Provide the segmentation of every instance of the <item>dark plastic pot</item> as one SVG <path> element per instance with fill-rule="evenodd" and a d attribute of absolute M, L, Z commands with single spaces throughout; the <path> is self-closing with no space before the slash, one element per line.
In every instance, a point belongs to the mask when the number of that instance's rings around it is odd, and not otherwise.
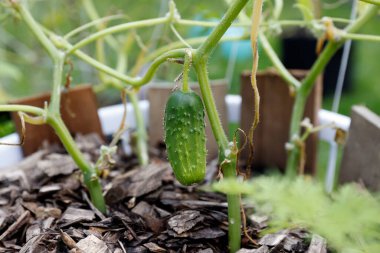
<path fill-rule="evenodd" d="M 298 69 L 309 70 L 317 58 L 316 47 L 317 40 L 307 31 L 302 29 L 290 32 L 287 32 L 282 41 L 283 63 L 287 69 Z M 330 94 L 334 93 L 338 77 L 343 51 L 341 48 L 332 58 L 326 67 L 323 76 L 323 91 L 324 95 Z M 352 88 L 352 75 L 353 63 L 352 58 L 354 47 L 354 43 L 350 55 L 344 83 L 343 90 L 347 91 Z"/>

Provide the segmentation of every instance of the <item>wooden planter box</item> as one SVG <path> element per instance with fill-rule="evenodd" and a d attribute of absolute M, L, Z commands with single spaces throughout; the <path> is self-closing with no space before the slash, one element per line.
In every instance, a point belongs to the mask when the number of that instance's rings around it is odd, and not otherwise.
<path fill-rule="evenodd" d="M 63 120 L 71 133 L 76 134 L 78 133 L 83 134 L 96 133 L 103 138 L 101 126 L 97 110 L 98 109 L 95 94 L 94 94 L 90 85 L 82 85 L 71 88 L 69 91 L 62 93 L 61 102 L 61 112 Z M 40 148 L 45 140 L 50 143 L 60 143 L 59 139 L 49 125 L 34 125 L 26 124 L 26 131 L 25 142 L 22 149 L 25 156 L 32 154 Z M 43 108 L 45 102 L 50 100 L 50 93 L 46 93 L 41 95 L 12 101 L 11 104 L 31 105 Z M 21 135 L 21 122 L 17 113 L 12 113 L 12 117 L 15 123 L 18 134 Z"/>
<path fill-rule="evenodd" d="M 287 154 L 285 149 L 285 145 L 289 139 L 289 133 L 290 121 L 294 99 L 290 94 L 288 86 L 282 78 L 273 70 L 267 70 L 269 71 L 259 72 L 257 76 L 257 83 L 261 98 L 260 103 L 260 122 L 254 134 L 254 157 L 253 162 L 254 169 L 260 167 L 268 168 L 269 167 L 274 167 L 282 169 L 286 167 Z M 254 113 L 253 112 L 254 98 L 250 80 L 250 73 L 242 73 L 241 80 L 241 94 L 242 98 L 241 117 L 241 128 L 248 133 L 252 123 Z M 318 125 L 318 112 L 321 107 L 322 86 L 321 79 L 319 77 L 313 90 L 308 99 L 304 116 L 310 118 L 312 125 Z M 317 134 L 313 134 L 308 139 L 306 145 L 306 165 L 305 172 L 313 174 L 316 170 L 317 166 L 317 150 L 318 138 Z M 302 79 L 308 73 L 302 70 L 294 70 L 290 72 L 298 79 Z M 249 155 L 248 148 L 242 153 L 241 158 L 246 160 Z"/>
<path fill-rule="evenodd" d="M 149 119 L 149 127 L 148 131 L 149 139 L 149 145 L 156 147 L 159 145 L 164 145 L 163 137 L 164 135 L 163 122 L 165 106 L 168 98 L 173 89 L 173 83 L 157 83 L 150 87 L 148 91 L 148 99 L 150 104 Z M 227 110 L 225 102 L 225 98 L 228 89 L 226 80 L 219 80 L 215 81 L 212 81 L 211 86 L 220 117 L 221 117 L 224 129 L 227 130 L 228 123 L 227 120 Z M 208 160 L 215 159 L 218 155 L 218 148 L 212 132 L 208 118 L 206 113 L 206 134 L 207 140 Z M 194 91 L 200 95 L 199 84 L 192 84 L 191 86 Z"/>

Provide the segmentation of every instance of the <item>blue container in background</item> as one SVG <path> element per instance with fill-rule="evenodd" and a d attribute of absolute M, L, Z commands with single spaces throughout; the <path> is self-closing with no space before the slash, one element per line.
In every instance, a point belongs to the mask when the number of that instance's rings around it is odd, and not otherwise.
<path fill-rule="evenodd" d="M 224 58 L 229 59 L 231 55 L 231 51 L 236 49 L 233 48 L 237 46 L 236 56 L 238 60 L 247 60 L 252 58 L 252 54 L 250 42 L 251 41 L 247 40 L 242 41 L 229 41 L 220 43 L 221 52 Z M 213 28 L 197 27 L 192 27 L 190 30 L 190 37 L 195 37 L 206 36 L 210 34 Z M 242 36 L 244 33 L 244 28 L 240 27 L 230 27 L 227 31 L 224 36 Z M 208 21 L 220 21 L 217 19 L 211 19 Z M 196 20 L 200 18 L 198 17 Z"/>

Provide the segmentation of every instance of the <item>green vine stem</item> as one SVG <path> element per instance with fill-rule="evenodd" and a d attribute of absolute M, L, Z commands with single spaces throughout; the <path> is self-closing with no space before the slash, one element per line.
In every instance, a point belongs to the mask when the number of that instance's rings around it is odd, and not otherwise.
<path fill-rule="evenodd" d="M 209 79 L 207 73 L 207 64 L 204 58 L 199 59 L 197 54 L 193 54 L 193 64 L 195 69 L 197 73 L 198 80 L 200 87 L 203 100 L 207 114 L 209 118 L 211 127 L 219 149 L 219 161 L 222 162 L 225 158 L 224 151 L 228 149 L 228 140 L 221 123 L 213 95 L 211 89 Z"/>
<path fill-rule="evenodd" d="M 129 98 L 133 107 L 137 131 L 135 132 L 135 136 L 137 140 L 137 144 L 136 146 L 137 150 L 136 152 L 140 165 L 144 166 L 148 165 L 149 161 L 148 148 L 148 137 L 143 118 L 141 110 L 138 102 L 137 91 L 135 90 L 126 91 Z M 117 71 L 121 73 L 125 72 L 127 67 L 126 47 L 119 44 L 119 42 L 112 36 L 106 36 L 105 39 L 110 46 L 118 54 L 118 58 Z M 99 19 L 99 15 L 94 5 L 92 0 L 82 0 L 83 4 L 88 15 L 92 21 Z M 125 90 L 125 89 L 119 80 L 115 80 L 110 83 L 116 88 Z M 97 25 L 98 30 L 102 31 L 106 27 L 102 24 Z M 101 54 L 104 53 L 104 47 L 99 48 Z M 99 72 L 103 73 L 102 71 Z"/>
<path fill-rule="evenodd" d="M 360 34 L 348 33 L 344 32 L 338 35 L 340 36 L 340 37 L 345 39 L 348 40 L 368 41 L 371 42 L 380 42 L 380 36 L 376 35 Z"/>
<path fill-rule="evenodd" d="M 117 14 L 115 15 L 107 16 L 100 18 L 97 19 L 85 24 L 80 26 L 69 32 L 65 35 L 62 37 L 67 40 L 72 37 L 92 27 L 109 21 L 121 19 L 126 19 L 126 17 L 125 15 Z"/>
<path fill-rule="evenodd" d="M 237 157 L 233 156 L 230 156 L 228 141 L 222 126 L 215 104 L 212 94 L 207 73 L 206 63 L 204 59 L 193 58 L 193 62 L 196 72 L 207 114 L 216 140 L 219 148 L 219 161 L 221 164 L 221 168 L 223 173 L 226 178 L 236 178 L 236 167 Z M 235 252 L 240 249 L 241 237 L 241 226 L 240 203 L 240 195 L 232 194 L 227 194 L 229 228 L 228 231 L 230 252 Z"/>
<path fill-rule="evenodd" d="M 98 13 L 96 9 L 92 0 L 82 0 L 82 3 L 87 14 L 93 22 L 99 19 L 100 18 Z M 118 50 L 118 43 L 116 39 L 112 37 L 108 37 L 108 36 L 104 38 L 111 47 L 113 49 L 116 51 Z M 104 27 L 104 23 L 96 23 L 96 26 L 98 30 L 102 30 L 106 27 Z"/>
<path fill-rule="evenodd" d="M 144 27 L 148 27 L 150 26 L 168 23 L 171 19 L 170 20 L 170 16 L 166 17 L 158 18 L 131 22 L 118 25 L 104 29 L 96 33 L 94 33 L 80 41 L 70 48 L 67 52 L 67 54 L 70 54 L 74 52 L 80 48 L 100 38 L 111 34 L 133 29 Z"/>
<path fill-rule="evenodd" d="M 274 66 L 283 79 L 294 89 L 298 89 L 301 85 L 301 83 L 292 75 L 291 74 L 282 63 L 263 32 L 260 32 L 259 37 L 260 42 L 262 47 L 271 61 Z"/>
<path fill-rule="evenodd" d="M 60 117 L 60 111 L 61 91 L 62 79 L 64 63 L 65 61 L 65 54 L 58 50 L 53 60 L 54 65 L 53 78 L 53 85 L 49 107 L 49 113 L 57 117 Z"/>
<path fill-rule="evenodd" d="M 178 58 L 182 58 L 185 54 L 185 49 L 176 49 L 164 53 L 159 56 L 152 62 L 144 76 L 140 77 L 132 77 L 124 74 L 104 64 L 89 56 L 80 50 L 76 50 L 74 54 L 79 58 L 92 66 L 96 69 L 105 73 L 125 83 L 126 84 L 117 84 L 117 88 L 122 89 L 131 86 L 138 87 L 142 86 L 151 81 L 155 73 L 160 65 L 165 62 L 169 59 Z M 72 45 L 61 37 L 50 32 L 53 43 L 58 47 L 66 49 L 71 49 Z"/>
<path fill-rule="evenodd" d="M 228 231 L 230 252 L 235 253 L 240 249 L 241 245 L 241 198 L 240 194 L 227 194 L 228 212 L 229 227 Z M 232 151 L 229 157 L 229 161 L 221 164 L 223 173 L 226 178 L 236 178 L 237 176 L 236 172 L 237 160 L 237 153 Z"/>
<path fill-rule="evenodd" d="M 137 142 L 137 146 L 136 146 L 138 151 L 137 154 L 139 161 L 140 165 L 144 166 L 148 165 L 149 160 L 148 151 L 148 137 L 144 122 L 144 119 L 141 110 L 139 106 L 138 99 L 137 95 L 135 91 L 129 91 L 131 92 L 127 92 L 129 98 L 134 109 L 135 118 L 136 122 L 137 129 L 135 133 L 136 135 Z"/>
<path fill-rule="evenodd" d="M 16 112 L 20 111 L 25 113 L 29 113 L 34 115 L 37 116 L 43 116 L 45 112 L 43 109 L 37 107 L 24 105 L 0 105 L 0 111 L 3 112 Z"/>
<path fill-rule="evenodd" d="M 171 50 L 178 49 L 183 47 L 183 43 L 179 41 L 175 41 L 159 48 L 149 54 L 145 57 L 144 62 L 145 63 L 149 62 L 153 60 L 164 53 Z M 207 36 L 200 36 L 202 37 L 197 37 L 186 39 L 186 41 L 189 45 L 193 47 L 198 46 L 205 42 L 207 38 Z M 245 35 L 237 36 L 225 36 L 220 40 L 221 42 L 234 41 L 244 40 L 249 38 L 248 34 L 243 34 Z"/>
<path fill-rule="evenodd" d="M 55 132 L 60 139 L 65 148 L 75 162 L 81 170 L 83 174 L 84 181 L 89 191 L 91 199 L 93 203 L 102 213 L 106 213 L 106 207 L 102 192 L 102 188 L 97 174 L 95 168 L 87 162 L 85 158 L 81 152 L 78 148 L 70 133 L 61 118 L 56 116 L 48 116 L 47 123 L 52 126 Z"/>
<path fill-rule="evenodd" d="M 30 112 L 36 114 L 40 114 L 42 110 L 42 115 L 46 117 L 46 121 L 55 131 L 69 154 L 81 170 L 84 176 L 84 182 L 88 188 L 92 200 L 94 204 L 101 212 L 105 213 L 106 209 L 105 202 L 102 193 L 102 188 L 94 168 L 86 160 L 76 145 L 70 133 L 63 122 L 60 113 L 60 102 L 61 92 L 62 76 L 65 54 L 56 48 L 52 42 L 48 39 L 39 25 L 33 18 L 28 9 L 26 0 L 21 0 L 23 1 L 13 3 L 15 8 L 20 14 L 28 26 L 46 50 L 53 60 L 54 65 L 53 82 L 53 86 L 50 103 L 46 116 L 44 110 L 25 106 L 18 106 L 12 105 L 7 109 L 12 110 L 19 109 L 25 112 Z M 7 108 L 6 106 L 0 107 L 3 109 Z"/>
<path fill-rule="evenodd" d="M 236 0 L 231 5 L 223 17 L 218 26 L 216 26 L 212 32 L 208 37 L 204 43 L 197 49 L 197 55 L 206 58 L 208 58 L 211 53 L 227 30 L 248 1 L 249 0 Z"/>
<path fill-rule="evenodd" d="M 314 64 L 306 77 L 302 82 L 302 84 L 296 94 L 295 101 L 292 114 L 290 130 L 289 134 L 290 142 L 291 143 L 301 135 L 301 123 L 307 99 L 319 74 L 321 73 L 329 61 L 335 53 L 344 43 L 346 39 L 342 39 L 338 41 L 330 41 L 325 48 Z M 348 26 L 345 30 L 348 33 L 353 33 L 360 29 L 369 20 L 376 15 L 380 8 L 380 7 L 372 4 L 363 15 L 358 18 L 355 22 Z M 294 144 L 288 155 L 286 174 L 289 176 L 296 176 L 300 158 L 300 151 L 298 146 Z"/>
<path fill-rule="evenodd" d="M 188 92 L 190 91 L 189 82 L 189 72 L 191 67 L 192 61 L 192 52 L 189 48 L 186 52 L 183 68 L 182 79 L 182 88 L 183 92 Z"/>
<path fill-rule="evenodd" d="M 372 4 L 380 6 L 380 0 L 360 0 L 360 1 Z"/>
<path fill-rule="evenodd" d="M 167 20 L 166 22 L 170 21 L 173 24 L 184 26 L 197 26 L 214 28 L 220 23 L 216 21 L 206 21 L 192 20 L 182 19 L 177 17 L 171 20 Z M 67 39 L 78 33 L 95 25 L 97 25 L 105 21 L 121 19 L 127 19 L 127 17 L 123 15 L 114 15 L 110 16 L 107 16 L 103 18 L 98 18 L 95 20 L 75 29 L 75 30 L 69 32 L 65 37 Z M 274 24 L 279 25 L 283 27 L 292 26 L 304 26 L 311 25 L 312 21 L 303 20 L 278 20 L 274 21 L 270 21 L 261 23 L 263 27 L 268 27 Z M 112 33 L 116 33 L 126 31 L 134 28 L 134 27 L 117 25 L 117 29 L 107 32 L 107 35 Z M 252 22 L 235 22 L 230 25 L 236 27 L 250 27 Z M 330 17 L 332 21 L 342 23 L 350 23 L 349 19 Z M 137 23 L 137 28 L 148 26 L 150 26 L 145 23 Z M 88 44 L 97 39 L 95 38 L 91 38 L 90 41 L 82 42 L 80 43 L 84 43 L 83 46 Z M 323 19 L 317 19 L 313 21 L 314 22 L 323 22 Z M 153 19 L 147 19 L 141 21 L 148 21 Z M 106 36 L 106 35 L 100 34 L 101 37 Z M 154 18 L 153 21 L 157 21 Z M 140 22 L 139 20 L 134 22 Z"/>
<path fill-rule="evenodd" d="M 248 1 L 249 0 L 235 0 L 230 6 L 217 27 L 213 30 L 209 36 L 193 53 L 193 64 L 197 74 L 203 100 L 213 133 L 219 148 L 219 160 L 221 164 L 222 171 L 227 178 L 236 178 L 236 168 L 237 158 L 230 149 L 228 140 L 221 123 L 212 93 L 207 72 L 207 65 L 208 59 L 211 53 L 224 34 L 231 25 Z M 231 194 L 227 194 L 229 229 L 229 242 L 230 252 L 235 252 L 240 249 L 241 239 L 241 225 L 240 202 L 240 195 Z"/>

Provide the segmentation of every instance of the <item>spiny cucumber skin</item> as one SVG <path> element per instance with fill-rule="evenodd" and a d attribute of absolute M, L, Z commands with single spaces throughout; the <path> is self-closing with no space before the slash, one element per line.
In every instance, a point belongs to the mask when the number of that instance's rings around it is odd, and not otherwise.
<path fill-rule="evenodd" d="M 207 153 L 206 149 L 205 126 L 204 116 L 205 116 L 203 103 L 200 97 L 193 91 L 184 92 L 179 89 L 171 94 L 166 104 L 164 122 L 165 136 L 165 140 L 169 161 L 173 169 L 175 176 L 180 183 L 184 185 L 190 185 L 204 181 L 206 169 L 206 157 Z"/>

